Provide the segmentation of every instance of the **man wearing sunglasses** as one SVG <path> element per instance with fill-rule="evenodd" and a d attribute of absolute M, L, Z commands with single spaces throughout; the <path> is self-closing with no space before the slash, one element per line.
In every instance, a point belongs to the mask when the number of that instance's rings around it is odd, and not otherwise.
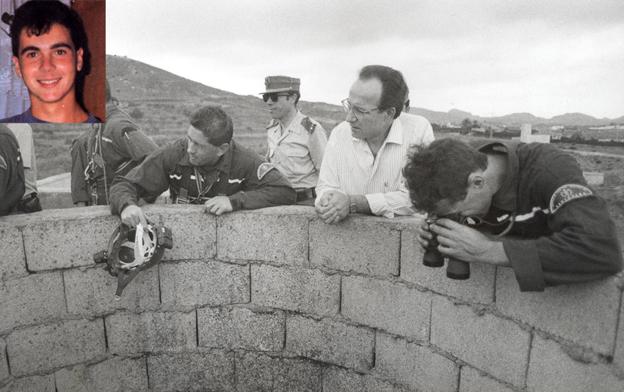
<path fill-rule="evenodd" d="M 267 76 L 265 80 L 265 92 L 261 95 L 267 106 L 272 119 L 267 128 L 268 146 L 267 159 L 277 167 L 288 179 L 297 192 L 297 202 L 311 205 L 316 195 L 315 190 L 318 180 L 318 176 L 327 140 L 324 128 L 316 121 L 302 114 L 296 107 L 300 97 L 300 79 L 286 76 Z"/>
<path fill-rule="evenodd" d="M 433 233 L 437 235 L 438 249 L 443 255 L 467 262 L 478 262 L 511 267 L 514 271 L 521 291 L 543 291 L 546 286 L 582 282 L 603 278 L 622 270 L 622 256 L 614 224 L 609 215 L 604 201 L 589 188 L 575 159 L 552 145 L 535 143 L 528 144 L 506 141 L 472 140 L 468 143 L 460 140 L 447 138 L 433 142 L 426 148 L 412 153 L 404 170 L 411 198 L 416 208 L 438 217 L 456 217 L 438 219 L 432 224 L 424 224 L 420 229 L 419 243 L 425 248 Z M 485 235 L 483 231 L 499 236 Z M 459 216 L 464 224 L 457 223 Z"/>
<path fill-rule="evenodd" d="M 326 223 L 335 223 L 342 220 L 351 213 L 371 214 L 389 217 L 396 215 L 409 215 L 414 213 L 401 171 L 409 148 L 413 145 L 426 145 L 434 139 L 431 125 L 424 117 L 403 113 L 408 90 L 401 72 L 383 65 L 370 65 L 363 68 L 350 90 L 348 98 L 342 101 L 347 120 L 336 126 L 330 136 L 322 163 L 315 204 L 318 215 Z"/>

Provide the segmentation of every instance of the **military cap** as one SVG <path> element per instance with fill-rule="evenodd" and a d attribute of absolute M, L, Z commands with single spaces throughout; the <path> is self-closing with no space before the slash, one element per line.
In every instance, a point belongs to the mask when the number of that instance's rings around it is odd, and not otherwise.
<path fill-rule="evenodd" d="M 300 84 L 300 79 L 286 76 L 267 76 L 265 79 L 265 86 L 266 90 L 260 94 L 270 93 L 281 92 L 299 92 Z"/>

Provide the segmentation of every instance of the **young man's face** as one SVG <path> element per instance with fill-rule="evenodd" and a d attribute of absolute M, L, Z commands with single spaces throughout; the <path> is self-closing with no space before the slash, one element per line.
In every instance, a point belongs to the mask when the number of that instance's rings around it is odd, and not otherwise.
<path fill-rule="evenodd" d="M 23 80 L 28 90 L 33 104 L 46 103 L 56 103 L 66 99 L 75 100 L 75 81 L 77 73 L 83 68 L 83 48 L 75 50 L 69 30 L 60 24 L 52 24 L 48 32 L 40 35 L 29 35 L 26 28 L 22 29 L 19 39 L 19 46 L 18 57 L 12 56 L 16 72 Z"/>
<path fill-rule="evenodd" d="M 225 146 L 216 146 L 210 143 L 202 131 L 195 128 L 191 125 L 187 131 L 187 153 L 191 164 L 195 166 L 202 166 L 206 165 L 211 166 L 217 163 L 220 157 L 224 154 L 226 150 Z"/>

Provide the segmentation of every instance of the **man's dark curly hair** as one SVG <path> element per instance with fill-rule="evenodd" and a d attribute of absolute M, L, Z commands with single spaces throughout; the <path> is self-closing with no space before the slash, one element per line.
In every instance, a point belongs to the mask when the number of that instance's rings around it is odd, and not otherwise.
<path fill-rule="evenodd" d="M 230 117 L 220 108 L 216 106 L 205 106 L 194 112 L 191 116 L 190 122 L 193 127 L 201 131 L 211 144 L 215 146 L 220 146 L 231 141 L 233 134 L 233 123 Z"/>
<path fill-rule="evenodd" d="M 84 78 L 91 72 L 91 53 L 88 46 L 88 40 L 82 19 L 77 12 L 61 2 L 56 0 L 30 0 L 16 9 L 15 15 L 10 27 L 10 31 L 13 55 L 19 58 L 19 37 L 24 28 L 27 34 L 37 36 L 48 33 L 53 24 L 58 24 L 63 26 L 69 30 L 70 34 L 75 50 L 83 49 L 83 63 L 82 68 L 77 74 L 75 83 L 76 87 L 76 95 L 78 103 L 86 110 L 83 101 Z"/>
<path fill-rule="evenodd" d="M 460 140 L 449 138 L 445 138 L 434 141 L 427 147 L 415 147 L 409 152 L 407 163 L 403 170 L 403 174 L 407 182 L 411 200 L 416 209 L 429 213 L 434 213 L 439 202 L 443 199 L 453 203 L 463 200 L 467 194 L 469 175 L 478 170 L 485 170 L 487 166 L 487 155 L 481 152 Z"/>

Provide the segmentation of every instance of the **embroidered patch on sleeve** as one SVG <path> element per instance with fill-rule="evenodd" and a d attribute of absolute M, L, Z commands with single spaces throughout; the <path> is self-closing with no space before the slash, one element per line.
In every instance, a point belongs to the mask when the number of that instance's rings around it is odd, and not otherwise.
<path fill-rule="evenodd" d="M 263 177 L 271 170 L 275 168 L 273 164 L 266 162 L 264 162 L 258 166 L 257 173 L 258 180 L 262 180 Z"/>
<path fill-rule="evenodd" d="M 308 133 L 312 134 L 314 131 L 316 127 L 316 124 L 313 123 L 309 118 L 310 117 L 304 117 L 301 122 L 301 124 Z"/>
<path fill-rule="evenodd" d="M 551 197 L 549 206 L 551 213 L 555 213 L 557 210 L 570 201 L 594 195 L 593 193 L 588 187 L 578 184 L 566 184 L 561 186 L 553 193 Z"/>

